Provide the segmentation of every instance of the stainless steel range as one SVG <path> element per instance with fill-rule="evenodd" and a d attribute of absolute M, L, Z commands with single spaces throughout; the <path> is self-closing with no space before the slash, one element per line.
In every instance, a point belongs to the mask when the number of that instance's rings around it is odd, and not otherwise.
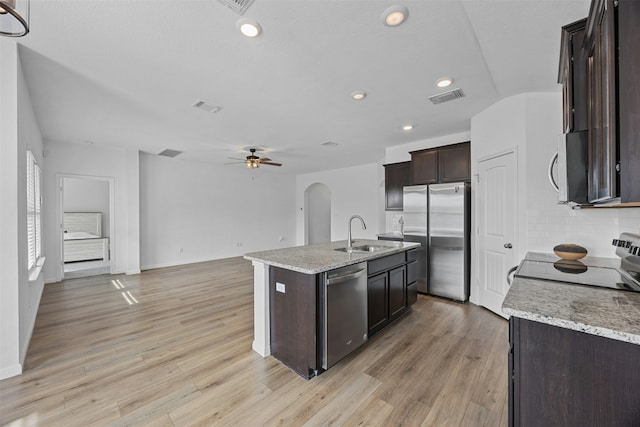
<path fill-rule="evenodd" d="M 559 259 L 554 254 L 534 253 L 529 252 L 516 270 L 514 276 L 517 277 L 556 281 L 574 284 L 602 287 L 629 291 L 640 292 L 640 235 L 628 233 L 622 233 L 619 239 L 614 239 L 612 244 L 617 247 L 616 254 L 621 259 L 613 258 L 600 258 L 588 257 L 581 260 L 572 261 Z"/>

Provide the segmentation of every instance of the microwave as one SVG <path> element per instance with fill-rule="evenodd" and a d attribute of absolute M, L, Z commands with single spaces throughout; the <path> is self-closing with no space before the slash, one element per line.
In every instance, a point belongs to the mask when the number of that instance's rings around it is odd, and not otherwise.
<path fill-rule="evenodd" d="M 588 131 L 580 131 L 560 135 L 558 141 L 558 150 L 556 154 L 552 159 L 549 169 L 549 177 L 552 184 L 558 193 L 558 204 L 568 204 L 573 206 L 588 205 Z M 557 162 L 557 172 L 555 179 L 553 175 L 553 169 Z"/>

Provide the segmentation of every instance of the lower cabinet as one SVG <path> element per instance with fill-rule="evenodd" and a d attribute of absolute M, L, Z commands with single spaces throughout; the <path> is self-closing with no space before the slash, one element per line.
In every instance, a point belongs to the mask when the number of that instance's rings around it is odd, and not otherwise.
<path fill-rule="evenodd" d="M 640 420 L 640 345 L 625 342 L 519 318 L 510 317 L 509 384 L 509 426 L 639 426 Z"/>
<path fill-rule="evenodd" d="M 411 261 L 407 264 L 407 251 L 383 258 L 368 262 L 368 337 L 372 336 L 407 311 L 411 304 L 417 300 L 417 290 L 415 280 L 413 283 L 409 282 L 409 269 L 413 272 L 415 261 Z"/>

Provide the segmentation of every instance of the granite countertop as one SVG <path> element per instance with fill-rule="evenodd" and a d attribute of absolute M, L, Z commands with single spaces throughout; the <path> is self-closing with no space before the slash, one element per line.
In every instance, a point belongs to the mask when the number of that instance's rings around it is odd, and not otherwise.
<path fill-rule="evenodd" d="M 349 253 L 333 250 L 337 248 L 346 247 L 347 240 L 328 243 L 294 247 L 250 253 L 244 255 L 245 259 L 308 274 L 316 274 L 364 261 L 370 260 L 406 251 L 415 247 L 419 247 L 420 243 L 358 239 L 353 242 L 353 246 L 358 246 L 366 244 L 386 247 L 384 249 L 373 252 L 355 252 Z"/>
<path fill-rule="evenodd" d="M 640 345 L 640 293 L 542 280 L 515 277 L 502 306 L 503 313 L 513 316 L 600 336 Z"/>

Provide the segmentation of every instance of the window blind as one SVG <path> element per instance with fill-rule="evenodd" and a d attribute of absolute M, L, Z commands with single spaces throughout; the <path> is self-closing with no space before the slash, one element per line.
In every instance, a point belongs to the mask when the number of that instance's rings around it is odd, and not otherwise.
<path fill-rule="evenodd" d="M 27 154 L 27 234 L 28 244 L 28 271 L 36 266 L 38 260 L 41 256 L 41 249 L 42 245 L 41 236 L 41 171 L 32 152 L 28 149 Z"/>

